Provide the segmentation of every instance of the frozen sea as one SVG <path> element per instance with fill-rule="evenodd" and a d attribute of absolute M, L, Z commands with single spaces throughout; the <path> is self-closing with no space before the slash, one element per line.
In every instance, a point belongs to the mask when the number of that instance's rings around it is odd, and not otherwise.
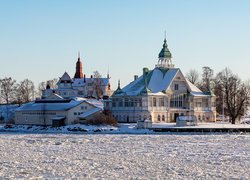
<path fill-rule="evenodd" d="M 159 135 L 155 134 L 147 135 L 117 134 L 85 134 L 81 135 L 77 134 L 26 134 L 6 133 L 0 135 L 0 179 L 69 179 L 73 178 L 80 179 L 235 179 L 250 179 L 250 135 L 244 134 L 183 134 L 171 134 Z"/>

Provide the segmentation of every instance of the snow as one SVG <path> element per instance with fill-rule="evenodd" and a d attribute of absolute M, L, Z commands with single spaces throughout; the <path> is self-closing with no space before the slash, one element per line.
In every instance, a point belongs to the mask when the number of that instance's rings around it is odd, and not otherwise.
<path fill-rule="evenodd" d="M 24 111 L 26 110 L 31 111 L 31 110 L 35 111 L 48 110 L 52 111 L 53 110 L 65 110 L 70 109 L 82 103 L 84 101 L 78 101 L 72 100 L 69 102 L 61 102 L 51 103 L 53 102 L 45 103 L 38 103 L 32 102 L 24 104 L 19 108 L 15 111 Z"/>
<path fill-rule="evenodd" d="M 1 179 L 70 179 L 74 178 L 79 179 L 250 179 L 250 135 L 237 134 L 239 135 L 227 134 L 191 135 L 183 134 L 147 135 L 133 135 L 129 134 L 115 135 L 106 135 L 102 134 L 90 135 L 60 134 L 0 134 L 0 145 L 1 149 L 0 154 L 0 175 Z"/>
<path fill-rule="evenodd" d="M 234 129 L 243 128 L 250 128 L 250 124 L 232 124 L 225 122 L 220 122 L 212 123 L 214 122 L 209 123 L 203 122 L 198 122 L 198 125 L 196 126 L 186 126 L 184 127 L 185 129 L 188 128 L 216 128 L 214 129 L 219 128 L 217 129 L 225 128 L 229 129 L 232 128 L 230 129 L 236 128 Z M 182 127 L 180 127 L 176 126 L 176 123 L 153 123 L 153 128 L 184 128 Z"/>
<path fill-rule="evenodd" d="M 75 101 L 85 101 L 92 105 L 101 109 L 105 108 L 104 107 L 103 102 L 101 100 L 93 99 L 78 97 L 74 98 Z"/>
<path fill-rule="evenodd" d="M 187 82 L 189 87 L 190 87 L 191 92 L 194 92 L 192 93 L 196 92 L 197 94 L 198 96 L 198 94 L 201 95 L 203 94 L 204 95 L 204 93 L 201 93 L 203 92 L 199 89 L 187 79 L 186 78 L 186 82 Z"/>
<path fill-rule="evenodd" d="M 154 93 L 160 92 L 165 90 L 169 87 L 175 76 L 178 71 L 178 69 L 170 69 L 166 71 L 165 76 L 162 71 L 157 68 L 155 68 L 153 72 L 153 74 L 151 78 L 148 86 L 150 90 Z"/>
<path fill-rule="evenodd" d="M 97 81 L 97 80 L 96 78 L 85 78 L 85 81 L 84 78 L 74 78 L 73 81 L 72 87 L 73 85 L 73 87 L 77 87 L 80 86 L 80 87 L 85 85 L 86 83 L 91 82 Z M 109 81 L 109 79 L 107 78 L 98 78 L 98 80 L 99 80 L 101 81 L 101 85 L 103 86 L 107 86 Z"/>
<path fill-rule="evenodd" d="M 9 119 L 10 119 L 14 117 L 15 110 L 18 108 L 18 105 L 0 105 L 0 117 L 2 116 L 6 122 L 8 118 Z"/>
<path fill-rule="evenodd" d="M 103 109 L 98 108 L 95 108 L 91 109 L 83 113 L 78 116 L 80 118 L 85 118 L 91 115 L 101 111 Z"/>
<path fill-rule="evenodd" d="M 136 96 L 137 95 L 142 91 L 145 86 L 145 84 L 144 80 L 143 75 L 141 76 L 137 79 L 126 86 L 121 90 L 126 93 L 126 95 L 132 96 Z"/>
<path fill-rule="evenodd" d="M 82 103 L 86 102 L 94 106 L 95 107 L 99 107 L 97 108 L 103 109 L 103 102 L 99 101 L 95 99 L 77 98 L 76 98 L 68 102 L 48 102 L 48 104 L 46 100 L 44 104 L 41 100 L 41 102 L 31 102 L 24 104 L 15 111 L 31 111 L 31 110 L 35 111 L 48 110 L 52 111 L 53 110 L 67 110 L 72 108 Z"/>

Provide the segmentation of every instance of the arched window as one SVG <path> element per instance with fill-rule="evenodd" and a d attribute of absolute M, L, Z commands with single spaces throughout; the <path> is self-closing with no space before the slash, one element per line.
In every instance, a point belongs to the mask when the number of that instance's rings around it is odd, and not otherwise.
<path fill-rule="evenodd" d="M 198 120 L 201 121 L 201 117 L 202 116 L 198 115 Z"/>
<path fill-rule="evenodd" d="M 159 120 L 157 121 L 161 121 L 161 116 L 159 114 L 157 119 Z"/>
<path fill-rule="evenodd" d="M 166 116 L 162 115 L 162 121 L 165 121 L 165 117 Z"/>

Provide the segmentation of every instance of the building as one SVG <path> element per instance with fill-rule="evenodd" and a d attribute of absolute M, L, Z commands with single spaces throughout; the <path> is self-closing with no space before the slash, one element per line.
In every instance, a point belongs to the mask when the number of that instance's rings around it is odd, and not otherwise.
<path fill-rule="evenodd" d="M 66 72 L 59 78 L 59 80 L 57 84 L 58 88 L 54 89 L 50 89 L 50 85 L 48 84 L 46 88 L 42 93 L 42 98 L 45 98 L 49 96 L 53 93 L 55 93 L 66 99 L 68 99 L 76 97 L 82 97 L 91 98 L 102 99 L 104 95 L 105 96 L 110 96 L 111 94 L 111 88 L 109 80 L 110 78 L 109 73 L 106 78 L 98 77 L 91 75 L 88 79 L 84 73 L 83 75 L 82 67 L 82 63 L 80 59 L 80 55 L 79 53 L 78 58 L 78 59 L 76 63 L 76 69 L 75 74 L 73 78 L 69 77 L 71 76 Z"/>
<path fill-rule="evenodd" d="M 34 102 L 27 103 L 16 109 L 15 114 L 15 124 L 20 125 L 54 125 L 52 126 L 65 125 L 74 124 L 79 121 L 80 116 L 85 115 L 90 116 L 94 114 L 102 111 L 102 104 L 100 101 L 81 98 L 69 99 L 65 99 L 60 96 L 56 94 L 52 94 L 44 99 L 37 100 Z"/>
<path fill-rule="evenodd" d="M 105 100 L 105 108 L 110 111 L 115 118 L 120 122 L 136 122 L 139 120 L 150 120 L 153 122 L 175 122 L 178 116 L 196 116 L 198 121 L 216 121 L 216 114 L 215 103 L 216 97 L 210 92 L 204 93 L 186 79 L 179 68 L 175 68 L 172 62 L 172 55 L 168 48 L 167 43 L 165 38 L 162 50 L 160 52 L 158 62 L 153 70 L 149 70 L 148 68 L 143 68 L 143 74 L 139 77 L 134 75 L 134 81 L 122 88 L 120 88 L 120 82 L 118 83 L 118 87 L 109 100 Z"/>

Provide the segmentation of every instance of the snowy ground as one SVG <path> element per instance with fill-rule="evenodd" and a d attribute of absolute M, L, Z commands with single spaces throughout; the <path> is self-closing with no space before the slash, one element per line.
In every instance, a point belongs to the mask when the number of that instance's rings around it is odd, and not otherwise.
<path fill-rule="evenodd" d="M 250 179 L 250 135 L 217 134 L 197 135 L 184 134 L 146 135 L 116 134 L 115 135 L 105 134 L 80 135 L 74 134 L 29 134 L 1 133 L 0 138 L 0 179 L 25 179 L 30 178 L 55 179 L 66 179 L 70 178 L 89 179 L 235 179 Z"/>
<path fill-rule="evenodd" d="M 33 126 L 27 125 L 12 125 L 11 128 L 6 128 L 5 124 L 0 125 L 0 132 L 6 132 L 27 133 L 52 133 L 81 134 L 101 134 L 99 133 L 106 134 L 158 134 L 153 131 L 154 130 L 142 129 L 137 129 L 137 124 L 135 123 L 128 123 L 130 124 L 123 123 L 125 124 L 120 124 L 116 127 L 112 126 L 93 126 L 89 125 L 77 124 L 54 128 L 54 127 Z M 214 128 L 212 129 L 221 128 L 235 129 L 240 128 L 249 128 L 250 130 L 250 124 L 235 124 L 235 125 L 223 122 L 218 122 L 214 123 L 199 123 L 198 126 L 192 126 L 178 127 L 173 123 L 153 123 L 152 127 L 155 128 L 201 128 L 205 129 Z"/>

